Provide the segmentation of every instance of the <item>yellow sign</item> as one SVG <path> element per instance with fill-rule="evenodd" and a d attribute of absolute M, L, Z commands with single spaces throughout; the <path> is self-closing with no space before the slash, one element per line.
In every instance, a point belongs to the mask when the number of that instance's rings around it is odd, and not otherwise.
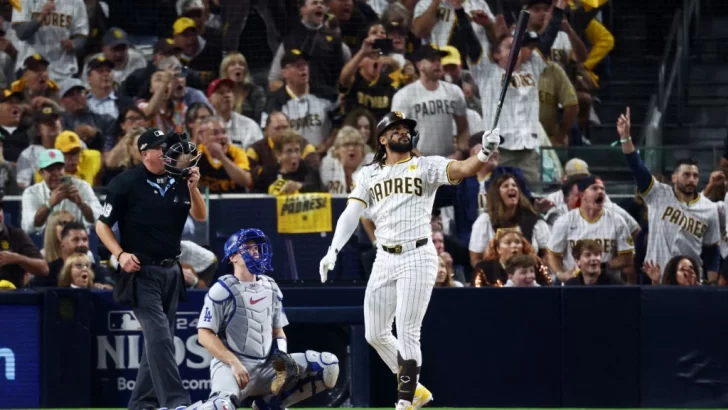
<path fill-rule="evenodd" d="M 305 193 L 307 194 L 281 195 L 276 197 L 277 221 L 277 225 L 278 233 L 290 234 L 332 232 L 332 218 L 331 193 Z"/>

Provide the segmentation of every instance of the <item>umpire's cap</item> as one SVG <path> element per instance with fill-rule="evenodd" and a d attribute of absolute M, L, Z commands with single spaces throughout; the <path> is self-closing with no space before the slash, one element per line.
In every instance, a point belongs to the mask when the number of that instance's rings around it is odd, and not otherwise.
<path fill-rule="evenodd" d="M 381 136 L 386 130 L 395 125 L 402 124 L 406 125 L 410 130 L 410 132 L 414 132 L 417 122 L 414 120 L 406 118 L 402 112 L 398 111 L 393 111 L 387 114 L 378 122 L 376 133 L 377 137 Z"/>

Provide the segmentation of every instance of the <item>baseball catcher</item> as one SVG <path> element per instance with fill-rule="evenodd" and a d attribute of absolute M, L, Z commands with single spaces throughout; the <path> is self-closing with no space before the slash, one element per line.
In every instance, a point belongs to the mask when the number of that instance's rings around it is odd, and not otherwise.
<path fill-rule="evenodd" d="M 283 327 L 289 323 L 282 307 L 283 295 L 275 281 L 264 273 L 271 270 L 272 248 L 269 239 L 259 229 L 243 229 L 229 238 L 225 245 L 225 258 L 234 266 L 233 274 L 223 276 L 210 288 L 198 321 L 198 341 L 213 357 L 211 364 L 211 396 L 209 400 L 193 404 L 187 409 L 202 410 L 224 409 L 233 410 L 241 406 L 244 401 L 253 401 L 253 407 L 262 410 L 284 408 L 290 406 L 315 394 L 334 387 L 338 378 L 339 370 L 337 357 L 331 353 L 311 351 L 287 354 L 287 342 Z"/>

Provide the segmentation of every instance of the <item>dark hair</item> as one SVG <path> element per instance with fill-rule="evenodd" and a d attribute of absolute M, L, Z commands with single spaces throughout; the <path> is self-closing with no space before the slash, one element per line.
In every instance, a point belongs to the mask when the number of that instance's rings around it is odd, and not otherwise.
<path fill-rule="evenodd" d="M 596 254 L 602 254 L 602 248 L 600 244 L 596 241 L 592 239 L 581 239 L 583 240 L 578 240 L 572 250 L 572 254 L 575 261 L 579 259 L 584 251 L 589 251 Z"/>
<path fill-rule="evenodd" d="M 507 260 L 505 269 L 507 274 L 510 275 L 514 274 L 517 269 L 522 268 L 534 267 L 534 272 L 538 265 L 538 260 L 534 256 L 526 254 L 519 254 L 514 256 L 513 256 Z"/>
<path fill-rule="evenodd" d="M 147 115 L 143 111 L 137 107 L 132 105 L 122 110 L 119 114 L 115 123 L 113 127 L 113 135 L 117 136 L 122 137 L 124 136 L 124 132 L 121 125 L 126 119 L 126 115 L 130 112 L 134 112 L 138 114 L 144 118 L 144 119 L 148 119 Z"/>
<path fill-rule="evenodd" d="M 565 199 L 568 195 L 569 195 L 575 185 L 577 185 L 579 181 L 588 176 L 585 175 L 575 175 L 568 177 L 566 181 L 563 184 L 561 188 L 563 194 Z"/>
<path fill-rule="evenodd" d="M 280 111 L 274 111 L 267 115 L 265 124 L 263 128 L 263 130 L 267 129 L 270 124 L 272 117 L 279 114 L 284 116 L 288 121 L 289 119 L 288 117 L 284 112 Z"/>
<path fill-rule="evenodd" d="M 698 161 L 693 158 L 681 158 L 683 159 L 678 159 L 675 163 L 674 167 L 673 172 L 677 172 L 678 169 L 683 165 L 694 166 L 698 167 Z"/>
<path fill-rule="evenodd" d="M 71 231 L 78 230 L 82 230 L 85 232 L 87 232 L 85 225 L 80 222 L 76 221 L 66 223 L 62 230 L 61 235 L 61 239 L 65 238 L 69 235 Z"/>
<path fill-rule="evenodd" d="M 699 280 L 701 275 L 700 265 L 691 257 L 683 255 L 679 255 L 674 257 L 669 260 L 664 268 L 662 278 L 660 283 L 666 285 L 679 285 L 677 278 L 678 266 L 681 260 L 687 259 L 691 263 L 692 267 L 696 274 Z"/>
<path fill-rule="evenodd" d="M 213 116 L 215 115 L 214 111 L 206 104 L 202 102 L 196 102 L 189 106 L 185 114 L 185 126 L 194 122 L 199 111 L 204 108 Z"/>
<path fill-rule="evenodd" d="M 359 107 L 349 112 L 344 119 L 343 124 L 351 126 L 358 130 L 358 126 L 357 122 L 359 117 L 365 117 L 370 123 L 370 135 L 362 135 L 362 137 L 366 138 L 366 144 L 374 151 L 376 151 L 379 145 L 377 135 L 376 137 L 377 120 L 373 113 L 369 110 L 363 107 Z"/>
<path fill-rule="evenodd" d="M 497 53 L 501 45 L 506 39 L 511 38 L 514 36 L 512 35 L 508 33 L 509 34 L 504 34 L 498 37 L 497 38 L 494 42 L 491 49 L 490 48 L 490 53 L 493 61 L 495 61 L 495 53 Z"/>

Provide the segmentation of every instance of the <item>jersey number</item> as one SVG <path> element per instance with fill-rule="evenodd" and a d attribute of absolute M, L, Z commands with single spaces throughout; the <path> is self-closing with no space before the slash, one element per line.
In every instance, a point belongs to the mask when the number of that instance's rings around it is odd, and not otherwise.
<path fill-rule="evenodd" d="M 207 322 L 211 322 L 212 316 L 210 311 L 209 308 L 206 308 L 204 318 L 203 316 L 203 321 Z"/>

